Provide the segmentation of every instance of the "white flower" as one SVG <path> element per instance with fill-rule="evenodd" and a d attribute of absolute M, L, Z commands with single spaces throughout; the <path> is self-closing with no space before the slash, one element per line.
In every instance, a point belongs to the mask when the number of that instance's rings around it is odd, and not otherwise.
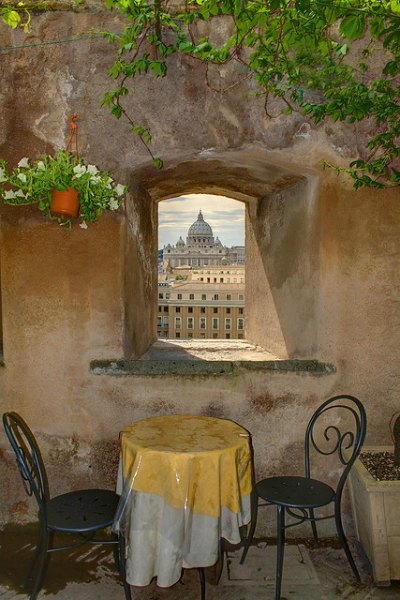
<path fill-rule="evenodd" d="M 101 181 L 101 177 L 98 175 L 92 175 L 92 178 L 91 176 L 90 181 L 96 184 L 100 182 Z"/>
<path fill-rule="evenodd" d="M 4 198 L 5 200 L 9 199 L 13 199 L 14 198 L 16 194 L 15 193 L 13 190 L 9 190 L 5 192 Z"/>
<path fill-rule="evenodd" d="M 0 168 L 0 183 L 8 180 L 8 178 L 5 173 L 5 170 L 2 168 Z"/>
<path fill-rule="evenodd" d="M 19 162 L 17 166 L 20 167 L 28 167 L 29 165 L 29 159 L 27 157 L 23 157 Z"/>
<path fill-rule="evenodd" d="M 96 166 L 94 165 L 88 165 L 87 168 L 87 172 L 92 175 L 96 175 L 99 172 Z"/>
<path fill-rule="evenodd" d="M 88 224 L 87 226 L 86 222 L 83 221 L 83 222 L 79 224 L 79 227 L 83 229 L 87 229 L 88 228 Z"/>
<path fill-rule="evenodd" d="M 126 191 L 126 186 L 125 186 L 121 184 L 117 184 L 115 188 L 115 190 L 118 196 L 122 196 Z"/>
<path fill-rule="evenodd" d="M 28 182 L 27 181 L 26 175 L 24 173 L 20 173 L 17 175 L 18 179 L 19 179 L 24 183 Z"/>
<path fill-rule="evenodd" d="M 73 171 L 74 173 L 76 178 L 78 178 L 85 174 L 86 172 L 86 167 L 83 165 L 78 165 L 74 167 Z"/>
<path fill-rule="evenodd" d="M 43 161 L 38 161 L 37 164 L 37 169 L 38 171 L 42 171 L 45 170 L 45 165 Z"/>
<path fill-rule="evenodd" d="M 117 199 L 113 198 L 109 201 L 109 206 L 110 210 L 117 210 L 119 207 L 119 201 Z"/>
<path fill-rule="evenodd" d="M 20 189 L 15 192 L 15 197 L 21 197 L 25 198 L 26 197 L 25 193 L 21 190 Z"/>

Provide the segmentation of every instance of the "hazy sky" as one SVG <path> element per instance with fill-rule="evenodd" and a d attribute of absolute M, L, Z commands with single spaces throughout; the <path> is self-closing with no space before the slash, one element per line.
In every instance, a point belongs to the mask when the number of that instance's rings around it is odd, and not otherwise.
<path fill-rule="evenodd" d="M 186 241 L 188 229 L 196 220 L 201 208 L 204 219 L 212 228 L 214 237 L 218 236 L 223 245 L 229 246 L 236 245 L 244 245 L 244 203 L 222 196 L 203 194 L 191 194 L 159 202 L 159 231 L 158 248 L 162 249 L 164 245 L 169 243 L 175 245 L 180 235 Z"/>

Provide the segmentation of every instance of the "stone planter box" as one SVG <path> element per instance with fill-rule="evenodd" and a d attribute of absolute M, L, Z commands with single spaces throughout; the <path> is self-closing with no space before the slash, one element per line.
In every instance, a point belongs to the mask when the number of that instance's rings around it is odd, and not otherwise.
<path fill-rule="evenodd" d="M 373 579 L 376 585 L 381 586 L 390 585 L 390 579 L 400 579 L 400 481 L 376 481 L 369 473 L 358 458 L 352 468 L 349 476 L 350 492 L 357 537 L 363 548 L 372 568 Z M 364 447 L 361 452 L 368 452 L 393 451 L 392 447 Z"/>

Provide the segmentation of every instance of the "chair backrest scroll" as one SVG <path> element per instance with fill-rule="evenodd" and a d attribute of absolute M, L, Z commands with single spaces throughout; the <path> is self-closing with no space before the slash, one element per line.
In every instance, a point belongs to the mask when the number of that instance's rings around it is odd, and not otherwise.
<path fill-rule="evenodd" d="M 3 414 L 3 422 L 5 431 L 16 457 L 16 462 L 21 476 L 24 489 L 29 496 L 34 496 L 39 504 L 41 510 L 49 496 L 49 490 L 47 476 L 39 447 L 33 434 L 29 427 L 19 414 L 12 412 L 8 412 Z"/>
<path fill-rule="evenodd" d="M 356 397 L 344 394 L 335 396 L 325 401 L 317 410 L 312 417 L 307 427 L 305 441 L 305 462 L 306 476 L 311 478 L 310 451 L 312 449 L 325 456 L 336 454 L 344 467 L 336 487 L 336 494 L 340 496 L 349 471 L 360 452 L 363 444 L 366 432 L 366 414 L 363 405 Z M 322 424 L 322 429 L 316 433 L 317 426 Z"/>

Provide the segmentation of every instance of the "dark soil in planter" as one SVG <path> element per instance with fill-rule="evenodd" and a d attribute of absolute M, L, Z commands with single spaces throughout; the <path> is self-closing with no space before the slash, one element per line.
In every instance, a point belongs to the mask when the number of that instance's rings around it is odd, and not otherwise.
<path fill-rule="evenodd" d="M 400 467 L 394 465 L 394 452 L 364 452 L 359 456 L 362 462 L 372 476 L 379 481 L 387 481 L 400 480 Z"/>

